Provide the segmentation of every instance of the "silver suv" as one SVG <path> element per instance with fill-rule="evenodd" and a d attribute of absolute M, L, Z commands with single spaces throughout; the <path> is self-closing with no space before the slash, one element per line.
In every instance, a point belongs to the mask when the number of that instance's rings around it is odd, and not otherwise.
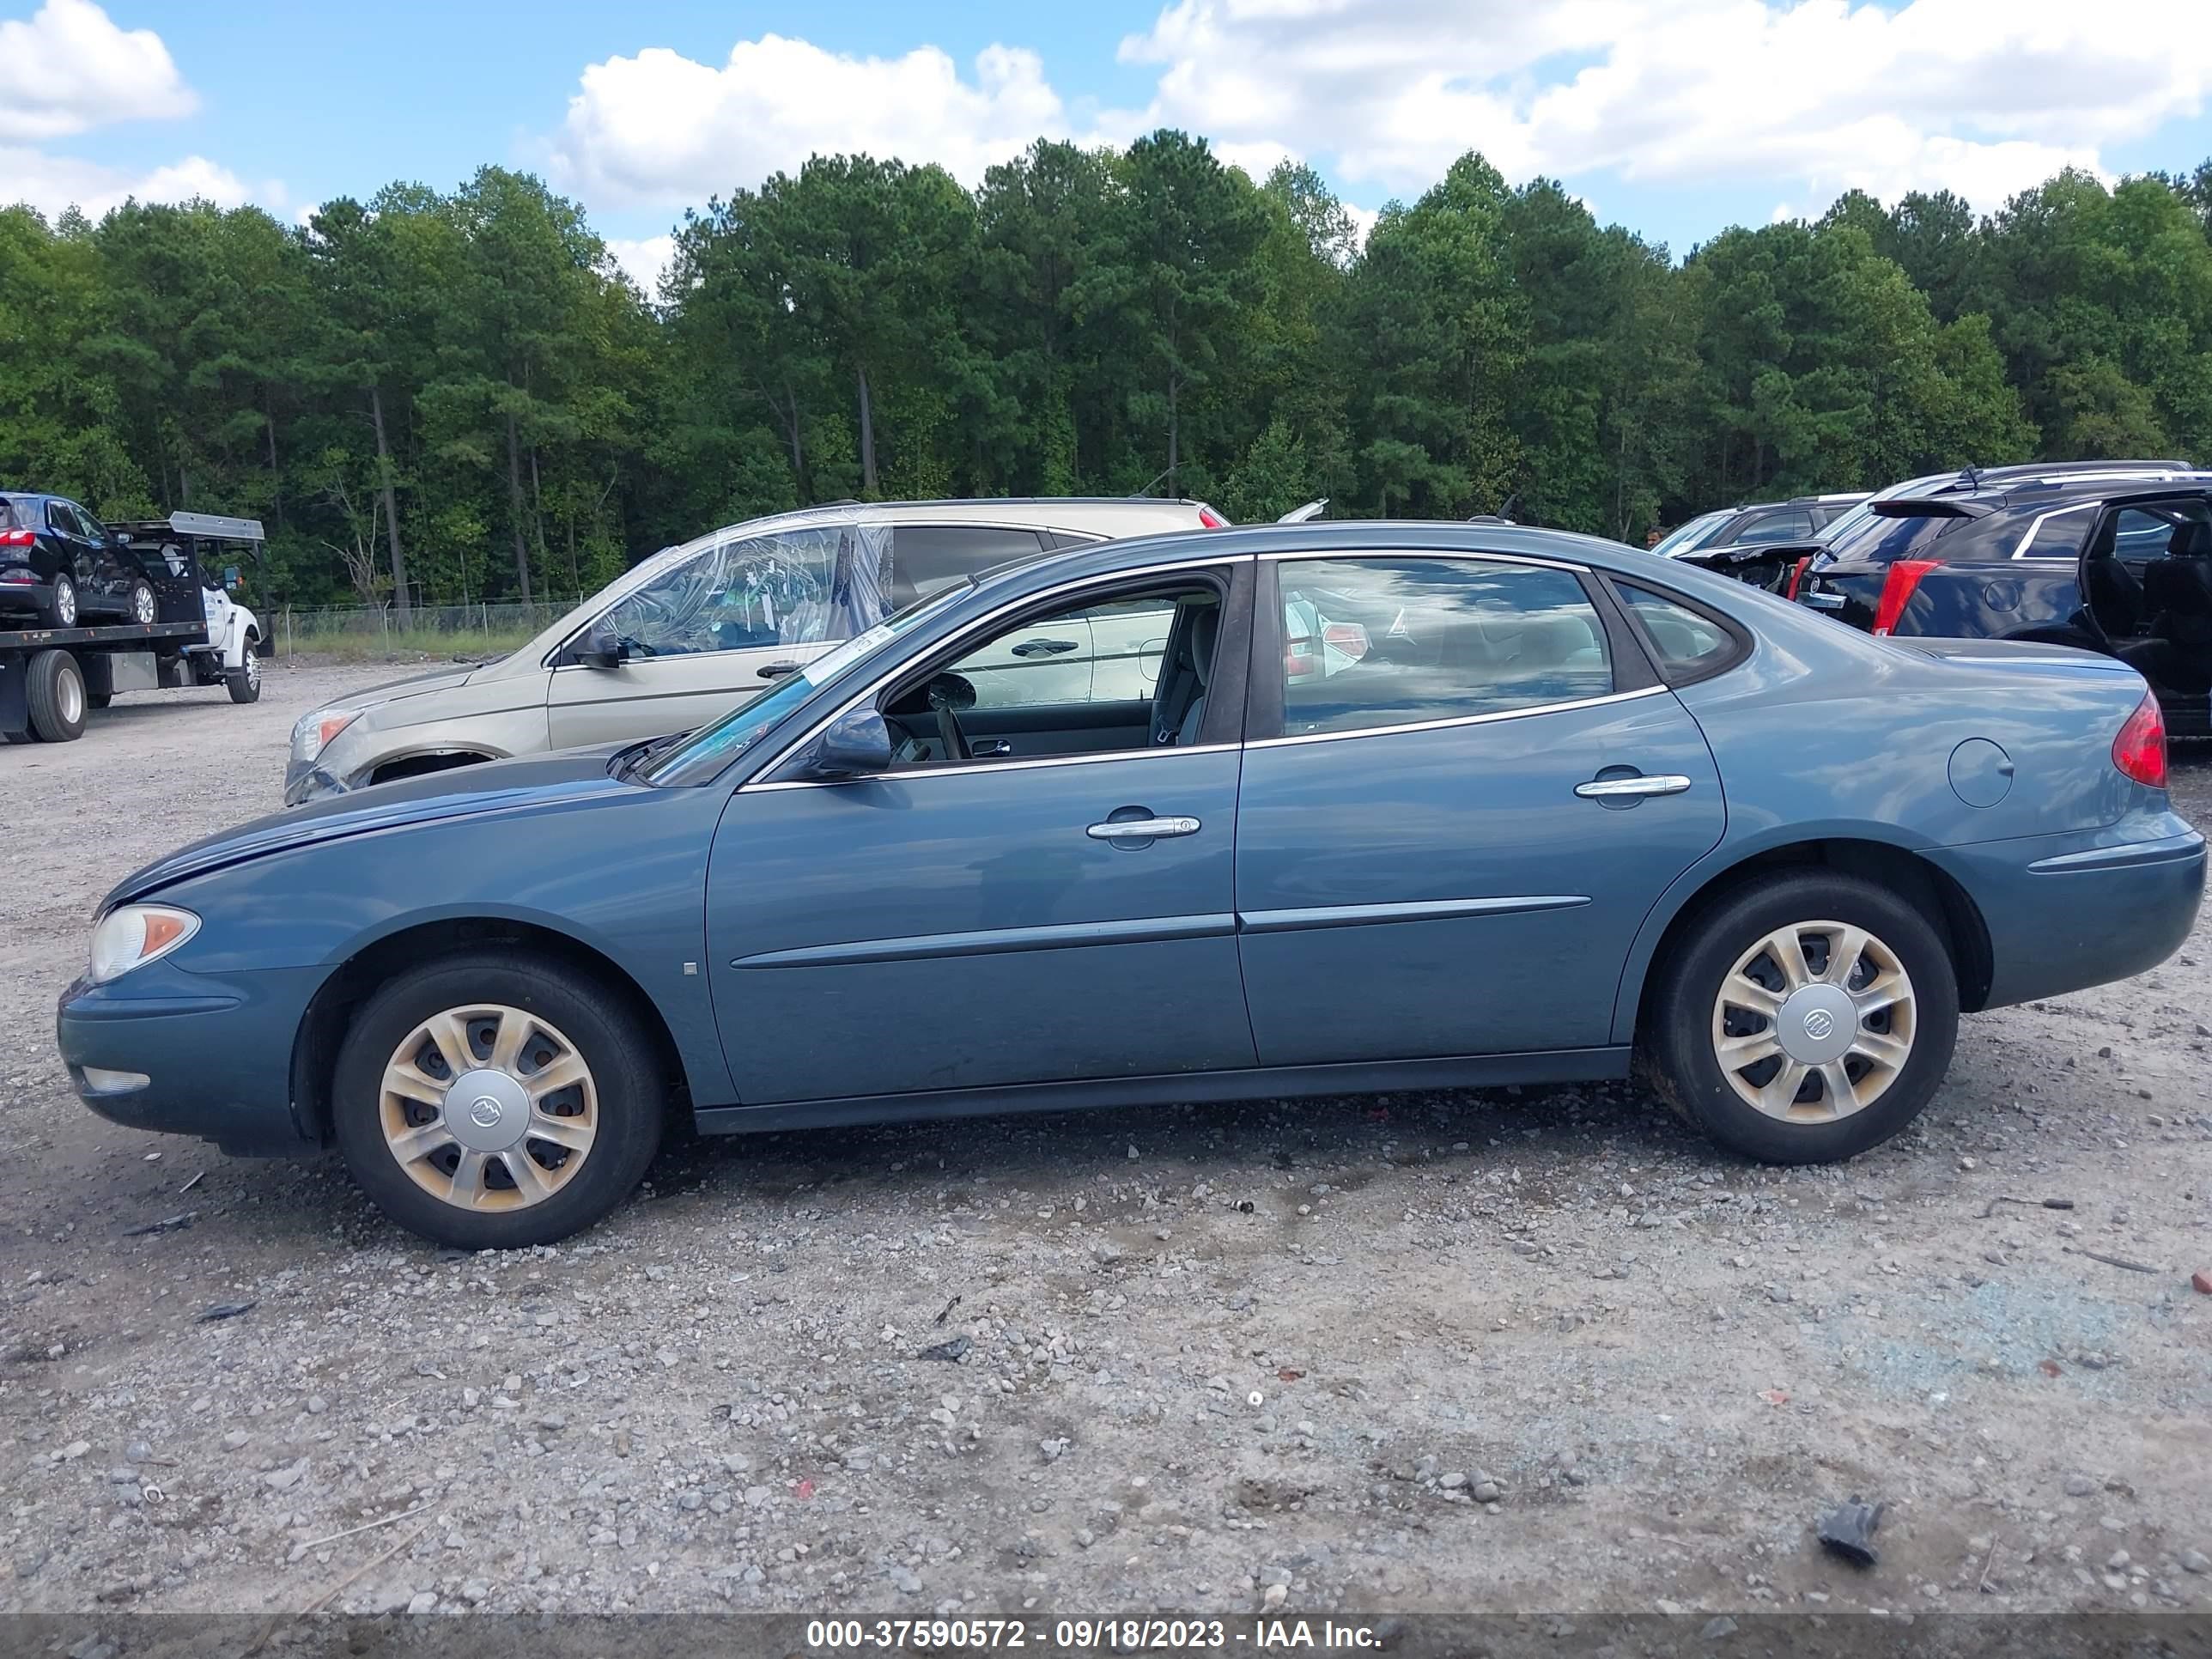
<path fill-rule="evenodd" d="M 1200 501 L 1104 498 L 865 504 L 811 509 L 729 526 L 643 562 L 510 655 L 486 665 L 442 671 L 369 689 L 304 715 L 294 726 L 283 797 L 288 805 L 396 778 L 550 749 L 636 740 L 699 726 L 842 641 L 933 592 L 993 566 L 1086 542 L 1225 526 L 1215 511 Z M 1052 639 L 1002 665 L 1010 681 L 1035 671 L 1059 680 L 1094 671 L 1118 678 L 1156 673 L 1158 648 L 1144 617 L 1103 623 L 1089 639 Z"/>

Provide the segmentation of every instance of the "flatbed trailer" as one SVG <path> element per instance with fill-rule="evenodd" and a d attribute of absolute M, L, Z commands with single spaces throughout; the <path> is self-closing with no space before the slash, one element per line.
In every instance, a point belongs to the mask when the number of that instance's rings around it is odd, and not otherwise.
<path fill-rule="evenodd" d="M 0 740 L 67 742 L 82 735 L 88 710 L 103 708 L 119 692 L 227 683 L 234 702 L 253 702 L 260 692 L 258 619 L 228 597 L 229 580 L 208 568 L 214 551 L 225 546 L 259 547 L 263 529 L 255 520 L 181 513 L 119 527 L 157 596 L 156 620 L 149 624 L 17 628 L 0 625 Z"/>
<path fill-rule="evenodd" d="M 87 709 L 105 705 L 117 691 L 193 684 L 185 665 L 184 647 L 208 643 L 208 629 L 204 623 L 0 630 L 0 736 L 10 741 L 70 741 L 82 733 Z"/>

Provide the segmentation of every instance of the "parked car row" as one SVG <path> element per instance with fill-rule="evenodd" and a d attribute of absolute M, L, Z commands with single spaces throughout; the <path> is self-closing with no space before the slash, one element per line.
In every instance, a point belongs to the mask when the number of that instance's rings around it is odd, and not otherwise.
<path fill-rule="evenodd" d="M 1875 493 L 1806 542 L 1746 549 L 1713 544 L 1679 556 L 1779 592 L 1867 632 L 1897 638 L 1985 639 L 2074 647 L 2116 657 L 2140 672 L 2157 696 L 2174 736 L 2212 737 L 2212 475 L 2175 460 L 2029 464 L 1912 478 Z"/>
<path fill-rule="evenodd" d="M 58 1040 L 82 1098 L 114 1121 L 262 1152 L 335 1146 L 367 1194 L 403 1225 L 464 1248 L 545 1243 L 589 1225 L 642 1177 L 671 1110 L 726 1132 L 1070 1106 L 1650 1075 L 1660 1095 L 1726 1148 L 1777 1163 L 1841 1159 L 1898 1133 L 1924 1106 L 1949 1065 L 1958 1015 L 2124 977 L 2162 961 L 2189 933 L 2204 884 L 2204 842 L 2167 805 L 2161 710 L 2129 663 L 2044 645 L 1903 637 L 1915 600 L 1873 600 L 1887 638 L 1679 559 L 1513 525 L 1304 523 L 1225 531 L 1200 503 L 1017 502 L 840 508 L 734 527 L 655 558 L 502 664 L 388 689 L 301 721 L 283 811 L 189 847 L 125 879 L 100 906 L 87 973 L 62 998 Z M 1887 535 L 1920 518 L 1957 521 L 1911 549 L 1920 564 L 2001 512 L 1983 478 L 1962 492 L 1889 495 L 1861 520 Z M 2168 544 L 2134 579 L 2194 541 L 2180 481 L 2126 481 Z M 2152 551 L 2149 522 L 2112 522 L 2112 560 Z M 2069 483 L 2033 521 L 2079 504 Z"/>

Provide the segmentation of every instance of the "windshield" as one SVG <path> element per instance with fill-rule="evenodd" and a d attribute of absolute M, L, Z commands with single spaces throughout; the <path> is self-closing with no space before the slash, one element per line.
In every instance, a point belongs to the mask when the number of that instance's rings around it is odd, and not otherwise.
<path fill-rule="evenodd" d="M 1654 545 L 1650 551 L 1664 556 L 1673 556 L 1698 549 L 1733 513 L 1734 509 L 1722 509 L 1703 515 L 1679 526 Z"/>
<path fill-rule="evenodd" d="M 874 654 L 884 645 L 973 590 L 973 580 L 963 579 L 873 628 L 843 642 L 696 732 L 653 761 L 644 779 L 656 787 L 690 785 L 709 781 L 760 738 L 819 690 Z"/>
<path fill-rule="evenodd" d="M 1856 536 L 1866 522 L 1875 516 L 1875 498 L 1870 497 L 1852 506 L 1816 532 L 1816 538 L 1832 550 L 1846 539 Z"/>

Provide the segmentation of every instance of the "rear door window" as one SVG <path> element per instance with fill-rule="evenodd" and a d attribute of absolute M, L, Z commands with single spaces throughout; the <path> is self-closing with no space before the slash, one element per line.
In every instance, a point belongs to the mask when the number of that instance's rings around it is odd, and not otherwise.
<path fill-rule="evenodd" d="M 2168 556 L 2201 556 L 2205 544 L 2207 520 L 2212 520 L 2212 507 L 2199 498 L 2146 503 L 2121 507 L 2115 515 L 2112 549 L 2116 557 L 2140 571 L 2143 566 Z"/>
<path fill-rule="evenodd" d="M 1607 695 L 1613 686 L 1604 626 L 1577 577 L 1568 571 L 1485 561 L 1409 556 L 1282 562 L 1279 576 L 1284 608 L 1284 732 L 1290 736 L 1358 731 L 1509 712 Z"/>
<path fill-rule="evenodd" d="M 894 612 L 994 566 L 1037 556 L 1043 549 L 1037 531 L 1001 526 L 899 524 L 892 531 L 890 600 Z"/>

